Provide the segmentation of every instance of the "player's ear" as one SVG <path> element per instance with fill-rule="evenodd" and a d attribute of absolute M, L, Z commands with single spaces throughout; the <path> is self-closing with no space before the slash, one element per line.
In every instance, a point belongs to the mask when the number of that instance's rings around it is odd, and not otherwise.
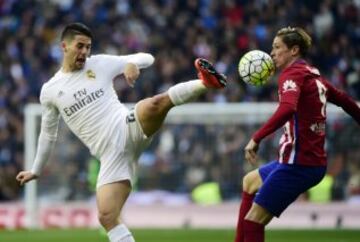
<path fill-rule="evenodd" d="M 291 52 L 293 56 L 301 55 L 300 54 L 300 47 L 298 45 L 294 45 L 291 49 Z"/>
<path fill-rule="evenodd" d="M 66 41 L 62 41 L 61 43 L 61 47 L 63 51 L 63 52 L 67 52 L 67 45 Z"/>

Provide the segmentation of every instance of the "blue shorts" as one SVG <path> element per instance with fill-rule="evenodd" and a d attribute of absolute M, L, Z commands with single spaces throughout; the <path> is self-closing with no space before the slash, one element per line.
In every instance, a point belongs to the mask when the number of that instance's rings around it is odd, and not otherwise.
<path fill-rule="evenodd" d="M 255 197 L 254 202 L 266 209 L 272 214 L 278 218 L 281 214 L 298 196 L 317 184 L 322 180 L 326 172 L 326 166 L 317 167 L 297 165 L 291 165 L 279 163 L 278 161 L 273 161 L 260 167 L 259 172 L 263 182 L 263 184 L 260 188 Z"/>

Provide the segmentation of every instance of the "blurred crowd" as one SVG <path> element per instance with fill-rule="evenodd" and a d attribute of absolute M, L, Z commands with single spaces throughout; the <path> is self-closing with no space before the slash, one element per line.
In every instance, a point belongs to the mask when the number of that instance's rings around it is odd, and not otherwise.
<path fill-rule="evenodd" d="M 226 0 L 222 1 L 208 0 L 135 0 L 0 0 L 0 200 L 10 200 L 20 198 L 21 190 L 13 179 L 24 164 L 24 106 L 28 103 L 37 103 L 41 86 L 59 69 L 61 54 L 58 36 L 66 23 L 78 21 L 84 23 L 92 29 L 95 37 L 92 53 L 128 54 L 140 51 L 152 53 L 156 59 L 154 66 L 143 72 L 134 89 L 129 89 L 121 79 L 114 83 L 121 102 L 134 102 L 164 90 L 178 82 L 196 78 L 193 62 L 196 57 L 204 57 L 212 61 L 218 70 L 226 74 L 230 80 L 229 87 L 219 93 L 209 93 L 198 100 L 204 102 L 250 102 L 277 101 L 277 89 L 275 81 L 263 88 L 251 88 L 240 81 L 237 72 L 238 59 L 247 51 L 253 49 L 271 50 L 272 38 L 278 29 L 289 25 L 304 27 L 313 36 L 313 45 L 309 58 L 334 85 L 344 90 L 356 99 L 360 99 L 360 0 L 327 0 L 323 1 L 303 0 Z M 151 169 L 140 169 L 144 174 L 138 185 L 140 189 L 159 188 L 175 191 L 189 191 L 196 183 L 212 180 L 220 181 L 225 199 L 238 196 L 242 174 L 246 166 L 242 159 L 242 149 L 254 128 L 232 126 L 223 129 L 185 125 L 176 127 L 167 127 L 142 158 L 142 164 L 148 164 Z M 344 120 L 331 123 L 328 141 L 330 145 L 328 150 L 332 157 L 330 173 L 335 177 L 333 199 L 345 199 L 350 194 L 360 195 L 360 180 L 359 127 L 353 122 Z M 87 165 L 80 162 L 68 168 L 68 177 L 82 184 L 86 181 Z M 71 153 L 77 160 L 86 159 L 86 150 L 74 145 L 68 145 L 64 153 Z M 269 142 L 266 146 L 272 155 L 276 155 L 276 143 Z M 162 143 L 161 139 L 174 140 L 171 149 Z M 68 191 L 68 200 L 80 195 L 76 192 Z M 213 142 L 220 151 L 209 149 L 207 142 Z M 190 142 L 206 134 L 204 142 Z M 79 185 L 80 192 L 85 190 L 86 185 Z M 145 179 L 154 176 L 153 180 Z M 339 147 L 344 149 L 329 149 Z"/>

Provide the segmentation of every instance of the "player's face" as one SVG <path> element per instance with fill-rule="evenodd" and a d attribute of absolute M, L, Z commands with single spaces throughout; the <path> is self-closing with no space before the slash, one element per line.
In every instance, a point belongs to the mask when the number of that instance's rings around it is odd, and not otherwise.
<path fill-rule="evenodd" d="M 64 60 L 64 64 L 68 66 L 69 67 L 71 71 L 79 70 L 83 68 L 85 64 L 86 60 L 90 53 L 91 47 L 91 39 L 88 37 L 84 35 L 75 35 L 75 37 L 71 40 L 65 41 L 63 42 Z"/>
<path fill-rule="evenodd" d="M 282 69 L 290 65 L 295 59 L 294 52 L 293 48 L 289 49 L 286 44 L 282 41 L 282 38 L 277 36 L 274 39 L 271 54 L 272 59 L 273 59 L 277 69 Z"/>

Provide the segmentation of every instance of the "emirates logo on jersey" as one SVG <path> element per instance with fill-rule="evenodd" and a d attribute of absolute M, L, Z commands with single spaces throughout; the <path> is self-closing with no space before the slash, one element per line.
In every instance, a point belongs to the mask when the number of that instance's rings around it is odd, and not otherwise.
<path fill-rule="evenodd" d="M 297 91 L 297 87 L 296 83 L 292 80 L 286 80 L 283 84 L 282 89 L 283 87 L 283 92 L 292 91 Z"/>
<path fill-rule="evenodd" d="M 105 91 L 101 88 L 89 93 L 84 87 L 84 89 L 76 91 L 73 95 L 76 102 L 69 106 L 64 108 L 63 110 L 66 116 L 70 117 L 71 116 L 80 110 L 96 101 L 104 95 Z"/>

